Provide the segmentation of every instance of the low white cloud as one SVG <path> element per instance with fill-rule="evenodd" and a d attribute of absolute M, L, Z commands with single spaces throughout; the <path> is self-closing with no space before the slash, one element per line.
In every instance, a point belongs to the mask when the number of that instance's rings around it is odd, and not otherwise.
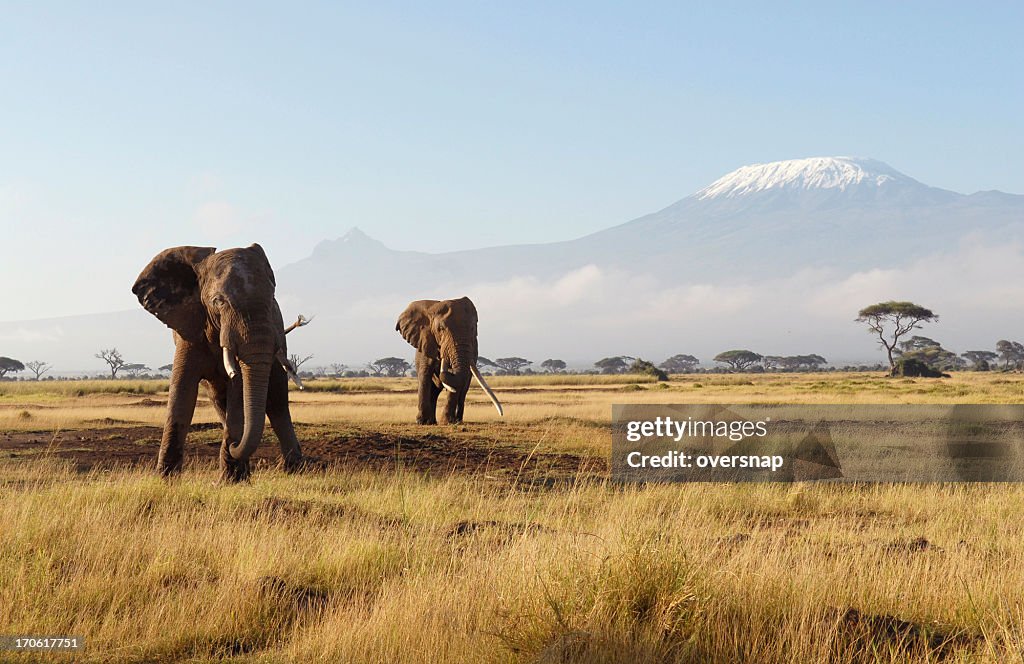
<path fill-rule="evenodd" d="M 23 325 L 4 330 L 0 328 L 0 343 L 11 344 L 37 344 L 51 342 L 57 342 L 61 340 L 66 336 L 63 328 L 59 326 L 43 326 L 36 328 L 31 328 Z"/>
<path fill-rule="evenodd" d="M 539 360 L 552 355 L 579 360 L 614 354 L 639 354 L 656 360 L 678 352 L 695 353 L 708 365 L 716 353 L 733 348 L 747 348 L 765 354 L 819 353 L 837 362 L 881 360 L 875 344 L 855 318 L 860 308 L 879 301 L 906 298 L 938 311 L 941 321 L 921 331 L 957 351 L 993 347 L 997 338 L 1024 338 L 1024 252 L 1018 245 L 992 246 L 969 244 L 903 266 L 850 273 L 824 269 L 804 269 L 789 276 L 740 284 L 707 283 L 680 285 L 661 283 L 651 277 L 591 265 L 551 278 L 524 277 L 437 289 L 468 294 L 480 312 L 481 352 L 487 355 L 515 354 Z M 392 330 L 398 314 L 411 298 L 398 295 L 360 299 L 343 308 L 338 320 L 359 321 L 345 326 L 350 345 L 371 354 L 382 345 L 379 330 Z"/>

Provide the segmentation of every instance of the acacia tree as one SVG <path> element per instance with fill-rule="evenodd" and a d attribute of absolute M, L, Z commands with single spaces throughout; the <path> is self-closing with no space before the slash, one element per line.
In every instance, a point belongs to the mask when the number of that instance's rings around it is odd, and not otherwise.
<path fill-rule="evenodd" d="M 541 367 L 550 373 L 556 373 L 565 370 L 566 366 L 567 366 L 565 362 L 559 359 L 546 359 L 541 363 Z"/>
<path fill-rule="evenodd" d="M 860 310 L 856 322 L 867 323 L 869 332 L 878 336 L 880 345 L 886 350 L 891 371 L 895 369 L 896 364 L 894 354 L 900 339 L 912 330 L 921 328 L 921 323 L 938 321 L 939 316 L 923 306 L 907 301 L 887 301 L 868 306 Z"/>
<path fill-rule="evenodd" d="M 613 356 L 600 359 L 594 363 L 595 367 L 601 370 L 602 374 L 617 374 L 624 373 L 629 366 L 636 358 L 629 356 Z"/>
<path fill-rule="evenodd" d="M 507 357 L 494 360 L 494 364 L 500 368 L 506 375 L 520 375 L 520 369 L 533 363 L 525 358 L 517 357 Z"/>
<path fill-rule="evenodd" d="M 658 367 L 669 373 L 688 373 L 693 371 L 701 362 L 695 357 L 687 354 L 677 354 L 663 361 Z"/>
<path fill-rule="evenodd" d="M 940 342 L 930 338 L 918 335 L 914 335 L 898 344 L 899 349 L 898 353 L 905 353 L 935 347 L 941 347 Z"/>
<path fill-rule="evenodd" d="M 94 356 L 101 359 L 109 365 L 111 374 L 111 379 L 116 379 L 118 371 L 125 366 L 126 362 L 121 355 L 119 351 L 115 348 L 102 350 Z"/>
<path fill-rule="evenodd" d="M 411 367 L 410 363 L 403 359 L 395 357 L 389 357 L 376 360 L 368 365 L 375 375 L 379 375 L 383 374 L 389 377 L 399 377 L 404 375 Z"/>
<path fill-rule="evenodd" d="M 133 364 L 125 364 L 120 368 L 128 374 L 129 378 L 136 378 L 142 373 L 150 371 L 149 367 L 144 364 L 135 363 Z"/>
<path fill-rule="evenodd" d="M 330 368 L 332 375 L 338 377 L 342 376 L 348 367 L 344 364 L 340 363 L 331 363 Z"/>
<path fill-rule="evenodd" d="M 298 374 L 300 370 L 300 367 L 314 357 L 312 354 L 304 357 L 294 353 L 288 356 L 288 358 L 296 374 Z"/>
<path fill-rule="evenodd" d="M 992 351 L 970 350 L 961 354 L 961 356 L 972 363 L 974 369 L 980 371 L 985 371 L 989 370 L 989 365 L 999 357 L 998 353 Z"/>
<path fill-rule="evenodd" d="M 761 355 L 749 350 L 743 349 L 724 351 L 713 358 L 713 361 L 729 365 L 733 370 L 742 371 L 750 366 L 759 362 L 763 359 Z"/>
<path fill-rule="evenodd" d="M 483 372 L 485 368 L 490 368 L 492 374 L 498 369 L 498 365 L 491 360 L 483 356 L 478 356 L 477 363 L 477 367 Z"/>
<path fill-rule="evenodd" d="M 35 375 L 34 380 L 40 380 L 41 376 L 51 369 L 52 365 L 43 361 L 34 360 L 25 363 L 25 367 Z"/>
<path fill-rule="evenodd" d="M 901 360 L 918 360 L 936 371 L 954 370 L 963 368 L 966 364 L 965 360 L 953 352 L 943 348 L 939 342 L 927 337 L 915 335 L 898 344 L 899 348 L 896 353 Z"/>
<path fill-rule="evenodd" d="M 826 364 L 827 360 L 823 357 L 817 354 L 810 354 L 808 355 L 782 356 L 764 356 L 762 359 L 763 366 L 767 370 L 781 369 L 787 371 L 813 371 L 818 369 L 822 365 Z"/>
<path fill-rule="evenodd" d="M 9 373 L 13 373 L 22 371 L 25 369 L 25 365 L 21 362 L 12 358 L 6 357 L 0 357 L 0 379 L 4 378 Z"/>
<path fill-rule="evenodd" d="M 802 369 L 811 370 L 815 370 L 828 362 L 825 358 L 817 354 L 810 354 L 806 355 L 788 356 L 783 358 L 782 366 L 789 369 L 798 370 Z"/>
<path fill-rule="evenodd" d="M 1003 360 L 1004 364 L 1004 369 L 1009 369 L 1010 367 L 1019 368 L 1024 362 L 1024 345 L 1016 341 L 1004 340 L 999 340 L 996 345 L 999 358 Z"/>

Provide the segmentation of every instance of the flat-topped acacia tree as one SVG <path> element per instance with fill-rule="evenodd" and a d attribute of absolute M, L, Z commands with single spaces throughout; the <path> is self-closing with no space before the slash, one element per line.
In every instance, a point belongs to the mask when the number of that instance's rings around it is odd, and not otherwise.
<path fill-rule="evenodd" d="M 728 365 L 735 371 L 743 371 L 763 359 L 762 355 L 746 349 L 738 349 L 721 352 L 713 358 L 713 361 Z"/>
<path fill-rule="evenodd" d="M 878 336 L 880 345 L 886 349 L 891 372 L 896 367 L 894 352 L 901 337 L 915 329 L 920 329 L 921 323 L 938 321 L 939 316 L 927 308 L 909 301 L 888 301 L 871 305 L 860 310 L 856 322 L 867 323 L 869 332 Z"/>
<path fill-rule="evenodd" d="M 7 357 L 0 357 L 0 378 L 3 378 L 7 373 L 11 373 L 23 371 L 25 369 L 25 365 L 21 362 L 15 359 Z"/>
<path fill-rule="evenodd" d="M 520 375 L 520 370 L 523 368 L 533 363 L 525 358 L 517 357 L 508 357 L 506 358 L 497 358 L 493 363 L 500 368 L 506 375 Z"/>

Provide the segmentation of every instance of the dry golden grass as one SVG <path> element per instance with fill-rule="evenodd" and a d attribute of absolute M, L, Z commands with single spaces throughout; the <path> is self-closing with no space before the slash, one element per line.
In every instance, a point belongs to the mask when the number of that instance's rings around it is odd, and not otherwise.
<path fill-rule="evenodd" d="M 73 661 L 437 662 L 845 662 L 1020 661 L 1024 640 L 1024 489 L 1016 485 L 712 485 L 618 486 L 591 480 L 545 488 L 470 473 L 428 477 L 400 468 L 387 473 L 337 468 L 324 473 L 290 476 L 271 470 L 258 472 L 250 486 L 216 486 L 214 469 L 192 468 L 180 479 L 165 483 L 143 469 L 77 475 L 53 458 L 0 460 L 0 633 L 83 635 L 87 647 Z M 537 433 L 517 445 L 576 448 L 607 455 L 610 405 L 617 402 L 1018 403 L 1024 376 L 965 373 L 943 381 L 900 381 L 864 374 L 675 377 L 666 388 L 631 380 L 560 385 L 518 379 L 494 380 L 511 420 Z M 28 427 L 15 413 L 30 411 L 32 426 L 103 426 L 101 418 L 160 423 L 163 406 L 131 403 L 166 398 L 158 392 L 53 397 L 30 391 L 0 399 L 0 430 Z M 397 381 L 381 389 L 294 393 L 296 421 L 395 427 L 414 417 L 413 382 Z M 478 392 L 467 411 L 468 427 L 498 438 L 503 430 Z M 1 661 L 37 661 L 38 656 L 1 654 Z"/>
<path fill-rule="evenodd" d="M 613 403 L 990 403 L 1018 403 L 1024 395 L 1024 374 L 961 372 L 947 379 L 890 379 L 875 373 L 755 374 L 710 374 L 674 375 L 669 383 L 656 383 L 646 376 L 544 376 L 494 377 L 489 381 L 507 407 L 504 421 L 530 423 L 563 416 L 607 424 Z M 124 423 L 161 425 L 165 417 L 167 381 L 47 381 L 37 382 L 0 383 L 0 430 L 34 430 L 110 426 L 113 419 Z M 367 423 L 406 423 L 415 417 L 416 382 L 412 379 L 354 379 L 310 381 L 308 391 L 291 391 L 293 417 L 298 421 L 313 423 L 352 421 Z M 466 420 L 476 422 L 499 422 L 499 417 L 480 389 L 471 390 Z M 196 413 L 196 422 L 216 422 L 216 416 L 202 395 Z"/>

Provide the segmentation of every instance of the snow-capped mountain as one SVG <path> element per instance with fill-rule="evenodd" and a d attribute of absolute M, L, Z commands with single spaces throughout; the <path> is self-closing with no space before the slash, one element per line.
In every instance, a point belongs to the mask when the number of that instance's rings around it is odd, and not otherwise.
<path fill-rule="evenodd" d="M 743 166 L 691 195 L 655 213 L 576 240 L 547 244 L 506 246 L 437 254 L 392 251 L 355 228 L 337 240 L 322 242 L 309 258 L 284 268 L 282 274 L 299 285 L 298 292 L 365 292 L 370 274 L 369 288 L 387 291 L 437 287 L 472 280 L 554 275 L 590 264 L 647 272 L 666 282 L 786 275 L 802 267 L 821 266 L 852 268 L 888 267 L 948 246 L 962 236 L 975 232 L 1008 233 L 1024 220 L 1024 196 L 990 193 L 967 196 L 925 185 L 878 160 L 846 157 L 821 157 Z"/>
<path fill-rule="evenodd" d="M 774 162 L 744 166 L 726 175 L 693 195 L 698 200 L 738 197 L 773 190 L 789 190 L 836 189 L 843 191 L 860 185 L 880 187 L 902 183 L 924 186 L 881 161 L 852 157 L 818 157 Z"/>
<path fill-rule="evenodd" d="M 614 247 L 619 263 L 653 262 L 653 271 L 666 279 L 704 277 L 719 279 L 776 276 L 804 267 L 827 267 L 849 269 L 891 268 L 955 245 L 963 236 L 979 234 L 1006 239 L 1018 236 L 1024 223 L 1024 196 L 987 192 L 966 195 L 926 185 L 877 160 L 845 157 L 823 157 L 758 164 L 739 168 L 697 192 L 657 212 L 575 241 L 597 254 L 605 247 Z"/>
<path fill-rule="evenodd" d="M 546 244 L 504 246 L 439 254 L 393 250 L 354 227 L 338 239 L 322 241 L 308 258 L 276 269 L 279 301 L 287 319 L 301 312 L 318 320 L 288 340 L 324 362 L 360 360 L 411 351 L 393 331 L 395 315 L 412 299 L 472 296 L 481 312 L 481 352 L 578 358 L 622 353 L 652 356 L 683 351 L 705 357 L 728 346 L 778 354 L 817 352 L 830 358 L 872 358 L 874 348 L 851 322 L 858 306 L 873 298 L 917 298 L 942 313 L 945 329 L 952 329 L 957 306 L 972 311 L 968 319 L 986 335 L 998 324 L 1011 328 L 997 333 L 1012 338 L 1024 321 L 1024 251 L 1024 196 L 991 191 L 967 195 L 930 187 L 878 160 L 847 157 L 818 157 L 743 166 L 657 212 L 575 240 Z M 6 355 L 42 358 L 67 365 L 52 349 L 89 359 L 97 348 L 117 345 L 136 361 L 169 362 L 169 333 L 160 323 L 140 310 L 119 315 L 116 339 L 107 315 L 0 325 Z M 794 332 L 786 317 L 773 324 L 772 315 L 808 319 L 814 324 Z M 983 349 L 995 339 L 974 342 L 969 325 L 959 330 L 966 342 Z M 146 355 L 148 347 L 161 349 L 162 356 Z M 954 349 L 958 340 L 936 335 Z"/>

